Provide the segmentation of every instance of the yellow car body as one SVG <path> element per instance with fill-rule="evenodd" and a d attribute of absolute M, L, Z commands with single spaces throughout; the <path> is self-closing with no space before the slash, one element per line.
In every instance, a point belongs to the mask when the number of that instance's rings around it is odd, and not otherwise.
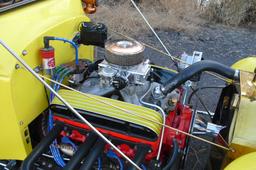
<path fill-rule="evenodd" d="M 256 161 L 255 157 L 256 145 L 256 135 L 255 131 L 256 127 L 255 125 L 256 119 L 256 101 L 242 95 L 242 89 L 240 90 L 241 95 L 239 100 L 239 104 L 234 114 L 234 115 L 231 127 L 229 131 L 229 142 L 230 146 L 235 150 L 232 152 L 230 151 L 227 155 L 226 160 L 225 158 L 224 164 L 225 170 L 256 170 Z M 251 56 L 253 57 L 248 57 L 237 62 L 231 67 L 238 69 L 242 71 L 254 73 L 256 66 L 256 56 Z M 240 85 L 245 82 L 247 80 L 241 80 Z M 230 163 L 230 165 L 226 165 Z"/>
<path fill-rule="evenodd" d="M 0 46 L 0 108 L 0 132 L 1 136 L 0 143 L 0 159 L 23 160 L 32 150 L 28 126 L 34 119 L 48 107 L 44 87 L 29 73 L 22 68 L 19 68 L 17 61 L 4 49 Z M 79 0 L 45 0 L 43 1 L 38 1 L 22 7 L 2 13 L 0 15 L 0 39 L 7 43 L 12 48 L 33 68 L 35 68 L 41 65 L 41 60 L 39 54 L 39 49 L 43 47 L 43 36 L 54 36 L 63 37 L 68 39 L 72 39 L 78 31 L 80 23 L 84 21 L 89 21 L 89 18 L 85 16 L 82 6 L 82 2 Z M 70 45 L 59 42 L 51 42 L 56 51 L 56 65 L 73 60 L 75 51 Z M 80 46 L 79 53 L 80 58 L 93 59 L 93 47 Z"/>
<path fill-rule="evenodd" d="M 32 147 L 28 127 L 32 121 L 36 119 L 48 106 L 44 88 L 40 82 L 24 69 L 19 64 L 6 50 L 0 47 L 0 114 L 0 160 L 24 160 L 32 150 Z M 80 22 L 89 21 L 89 18 L 85 16 L 80 0 L 42 0 L 19 8 L 5 12 L 0 14 L 0 39 L 7 43 L 13 49 L 34 69 L 41 65 L 41 60 L 39 54 L 39 49 L 43 47 L 43 36 L 54 36 L 72 39 L 79 30 Z M 255 133 L 256 111 L 256 102 L 245 98 L 241 97 L 239 107 L 236 112 L 236 116 L 234 117 L 232 129 L 230 131 L 230 138 L 229 142 L 236 152 L 230 152 L 227 157 L 228 161 L 235 160 L 225 169 L 230 170 L 242 169 L 246 170 L 245 166 L 256 169 L 256 164 L 255 153 L 247 154 L 256 151 L 256 137 Z M 51 42 L 56 51 L 56 65 L 68 62 L 74 59 L 74 50 L 69 44 L 65 44 L 61 42 Z M 256 57 L 250 57 L 233 64 L 234 68 L 246 71 L 253 72 L 256 65 Z M 94 50 L 92 46 L 81 46 L 79 50 L 79 57 L 93 60 Z M 155 130 L 158 134 L 160 130 L 158 126 Z"/>

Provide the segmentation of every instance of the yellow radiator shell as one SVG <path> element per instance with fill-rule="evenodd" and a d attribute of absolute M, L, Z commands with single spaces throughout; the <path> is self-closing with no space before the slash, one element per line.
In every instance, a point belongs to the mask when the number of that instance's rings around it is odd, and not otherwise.
<path fill-rule="evenodd" d="M 81 109 L 90 112 L 110 117 L 136 124 L 150 129 L 156 133 L 156 135 L 159 135 L 161 130 L 161 124 L 163 120 L 161 114 L 151 109 L 146 108 L 144 107 L 131 104 L 124 102 L 102 97 L 89 94 L 84 95 L 76 92 L 75 91 L 65 90 L 62 89 L 57 93 L 61 96 L 76 109 Z M 65 106 L 64 105 L 57 97 L 55 97 L 52 103 L 52 104 L 61 105 Z M 127 110 L 131 113 L 128 113 L 123 110 Z M 120 107 L 118 108 L 114 107 L 112 106 L 115 106 Z M 157 122 L 158 124 L 154 123 L 152 122 Z M 118 109 L 122 108 L 122 110 Z M 102 101 L 104 102 L 99 102 Z"/>
<path fill-rule="evenodd" d="M 241 157 L 240 157 L 234 161 L 224 169 L 227 170 L 256 170 L 256 152 L 252 152 L 254 153 L 247 154 Z"/>
<path fill-rule="evenodd" d="M 229 137 L 229 142 L 232 147 L 237 151 L 233 152 L 229 152 L 229 158 L 232 160 L 237 158 L 243 155 L 251 152 L 256 151 L 256 135 L 255 131 L 256 129 L 255 125 L 256 119 L 255 112 L 256 114 L 256 101 L 253 101 L 248 98 L 244 96 L 241 96 L 239 106 L 234 115 L 234 116 L 230 130 Z M 251 56 L 246 58 L 245 58 L 236 62 L 236 63 L 232 65 L 232 68 L 237 69 L 248 72 L 253 72 L 256 67 L 256 56 Z"/>
<path fill-rule="evenodd" d="M 224 163 L 226 164 L 232 161 L 236 162 L 236 159 L 246 154 L 256 151 L 256 135 L 255 131 L 256 129 L 255 125 L 256 119 L 255 112 L 256 114 L 256 101 L 252 101 L 247 97 L 241 95 L 240 97 L 239 106 L 235 112 L 234 115 L 230 129 L 229 134 L 229 142 L 230 146 L 234 149 L 234 152 L 230 152 L 228 153 Z M 248 72 L 254 72 L 254 70 L 256 66 L 256 56 L 251 56 L 253 57 L 248 57 L 241 60 L 240 60 L 233 65 L 232 68 L 242 70 Z M 234 168 L 234 166 L 229 166 L 228 170 L 232 168 Z M 242 168 L 242 169 L 246 169 L 246 166 Z M 253 166 L 256 167 L 256 165 Z M 241 82 L 244 83 L 246 82 Z"/>
<path fill-rule="evenodd" d="M 246 58 L 245 58 L 238 61 L 232 65 L 232 68 L 241 70 L 249 72 L 254 72 L 254 70 L 256 66 L 256 56 L 251 56 Z"/>
<path fill-rule="evenodd" d="M 23 160 L 32 150 L 29 133 L 26 137 L 24 132 L 28 130 L 28 126 L 41 112 L 47 108 L 47 103 L 44 88 L 32 75 L 23 69 L 14 69 L 17 62 L 6 50 L 0 47 L 0 122 L 0 159 L 10 159 Z M 79 24 L 83 21 L 90 21 L 84 14 L 80 0 L 43 0 L 0 14 L 0 39 L 7 43 L 13 49 L 33 68 L 42 64 L 39 55 L 39 49 L 43 47 L 43 36 L 57 36 L 72 39 L 78 30 Z M 74 50 L 70 45 L 59 42 L 52 42 L 51 45 L 56 49 L 56 60 L 57 64 L 65 63 L 74 59 L 75 54 Z M 81 46 L 79 50 L 80 58 L 93 59 L 93 48 L 88 46 Z"/>
<path fill-rule="evenodd" d="M 256 151 L 256 139 L 255 126 L 256 118 L 255 114 L 256 108 L 256 101 L 252 101 L 246 97 L 242 97 L 241 96 L 239 109 L 235 114 L 233 122 L 232 121 L 233 126 L 231 126 L 229 137 L 231 147 L 235 149 L 235 152 L 231 152 L 230 151 L 229 156 L 231 159 L 235 159 L 241 156 L 250 152 Z"/>

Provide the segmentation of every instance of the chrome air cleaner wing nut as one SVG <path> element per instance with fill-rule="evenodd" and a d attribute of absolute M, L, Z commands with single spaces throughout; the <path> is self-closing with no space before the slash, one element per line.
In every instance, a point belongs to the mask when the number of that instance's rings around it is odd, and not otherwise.
<path fill-rule="evenodd" d="M 113 40 L 106 42 L 105 46 L 106 52 L 105 58 L 109 63 L 122 66 L 130 66 L 137 65 L 143 62 L 144 58 L 144 53 L 145 47 L 140 43 L 136 41 L 124 40 Z"/>

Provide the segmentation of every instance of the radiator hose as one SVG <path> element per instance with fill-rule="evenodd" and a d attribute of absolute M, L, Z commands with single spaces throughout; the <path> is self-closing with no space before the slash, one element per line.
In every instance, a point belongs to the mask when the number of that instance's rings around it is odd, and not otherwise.
<path fill-rule="evenodd" d="M 168 161 L 168 162 L 165 167 L 164 166 L 162 170 L 170 170 L 174 165 L 177 160 L 179 153 L 179 147 L 178 143 L 176 139 L 173 139 L 173 145 L 172 154 Z"/>
<path fill-rule="evenodd" d="M 213 72 L 230 79 L 238 81 L 240 77 L 239 75 L 239 71 L 237 70 L 235 70 L 227 66 L 217 62 L 209 60 L 205 60 L 196 63 L 188 67 L 177 74 L 166 82 L 162 87 L 162 91 L 165 95 L 166 94 L 172 91 L 184 83 L 192 78 L 192 77 L 205 71 Z"/>

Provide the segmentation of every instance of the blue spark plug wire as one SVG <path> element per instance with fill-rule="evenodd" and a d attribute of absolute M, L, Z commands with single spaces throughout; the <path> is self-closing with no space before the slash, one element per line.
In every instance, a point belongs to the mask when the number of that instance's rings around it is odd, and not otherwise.
<path fill-rule="evenodd" d="M 50 146 L 50 150 L 52 154 L 55 161 L 59 166 L 64 167 L 66 164 L 63 159 L 59 150 L 57 147 L 57 140 L 55 140 Z M 71 71 L 67 68 L 58 68 L 56 72 L 54 77 L 53 78 L 54 80 L 61 83 L 64 79 Z M 49 117 L 48 130 L 50 131 L 53 127 L 54 122 L 53 121 L 53 114 L 51 110 L 49 112 Z M 55 91 L 58 91 L 60 87 L 59 85 L 54 84 L 53 87 Z M 54 98 L 54 96 L 51 92 L 50 97 L 50 98 L 51 103 Z"/>
<path fill-rule="evenodd" d="M 65 42 L 63 43 L 68 43 L 72 45 L 75 49 L 75 61 L 76 65 L 79 65 L 79 49 L 78 51 L 79 46 L 77 44 L 70 40 L 64 38 L 54 37 L 54 40 L 61 41 Z"/>
<path fill-rule="evenodd" d="M 110 150 L 107 152 L 107 157 L 115 159 L 119 162 L 120 168 L 120 170 L 123 170 L 124 168 L 123 162 L 122 161 L 117 155 L 114 151 Z"/>
<path fill-rule="evenodd" d="M 77 146 L 68 138 L 70 137 L 65 136 L 61 138 L 61 141 L 62 143 L 71 145 L 74 149 L 76 152 L 77 150 Z"/>
<path fill-rule="evenodd" d="M 98 157 L 98 170 L 102 170 L 102 164 L 101 157 Z"/>
<path fill-rule="evenodd" d="M 140 167 L 144 170 L 148 170 L 147 169 L 142 163 Z"/>

